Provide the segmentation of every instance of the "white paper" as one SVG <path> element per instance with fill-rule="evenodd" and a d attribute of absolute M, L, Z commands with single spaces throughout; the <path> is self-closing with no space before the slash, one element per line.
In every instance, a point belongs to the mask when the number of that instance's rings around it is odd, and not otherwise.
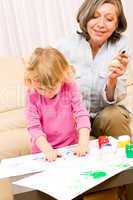
<path fill-rule="evenodd" d="M 46 164 L 44 159 L 44 155 L 41 153 L 38 154 L 22 156 L 8 159 L 3 159 L 0 164 L 0 178 L 3 178 L 15 176 L 27 174 L 37 172 L 44 171 L 46 167 Z"/>
<path fill-rule="evenodd" d="M 88 162 L 87 163 L 85 159 L 81 159 L 76 161 L 74 161 L 70 163 L 62 163 L 62 165 L 58 163 L 58 165 L 47 169 L 46 171 L 29 177 L 16 182 L 15 183 L 15 184 L 39 190 L 50 195 L 59 200 L 69 200 L 74 198 L 81 194 L 97 185 L 111 177 L 129 168 L 130 166 L 128 162 L 121 163 L 113 163 L 105 166 L 105 164 L 98 162 Z M 105 173 L 105 176 L 104 176 L 100 178 L 94 178 L 96 173 Z M 82 165 L 81 163 L 82 160 Z"/>
<path fill-rule="evenodd" d="M 90 151 L 88 155 L 84 157 L 78 157 L 73 154 L 73 150 L 75 146 L 63 148 L 59 150 L 62 152 L 63 158 L 58 158 L 55 162 L 49 163 L 48 167 L 42 172 L 23 179 L 15 182 L 15 184 L 39 190 L 50 195 L 59 200 L 70 200 L 76 197 L 81 194 L 97 185 L 111 177 L 127 169 L 133 165 L 133 161 L 131 158 L 130 160 L 126 158 L 124 152 L 121 155 L 117 150 L 117 140 L 110 137 L 110 140 L 112 145 L 111 149 L 107 149 L 104 151 L 99 150 L 97 140 L 90 141 Z"/>

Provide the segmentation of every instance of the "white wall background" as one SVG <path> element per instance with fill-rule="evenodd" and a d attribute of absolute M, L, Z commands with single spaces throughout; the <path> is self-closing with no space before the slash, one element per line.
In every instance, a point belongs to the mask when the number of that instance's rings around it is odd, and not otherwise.
<path fill-rule="evenodd" d="M 78 8 L 80 4 L 81 0 L 0 0 L 0 56 L 15 55 L 22 56 L 27 54 L 32 51 L 34 47 L 41 46 L 46 46 L 49 42 L 53 42 L 59 39 L 60 37 L 69 35 L 70 33 L 74 31 L 75 27 L 75 18 Z"/>
<path fill-rule="evenodd" d="M 132 19 L 133 11 L 133 1 L 131 0 L 122 0 L 124 8 L 125 14 L 127 16 L 128 26 L 127 34 L 129 39 L 129 46 L 130 44 L 133 49 L 133 17 Z"/>
<path fill-rule="evenodd" d="M 35 47 L 40 46 L 45 46 L 50 43 L 54 42 L 60 38 L 66 36 L 70 34 L 76 30 L 76 21 L 75 19 L 77 11 L 80 5 L 83 0 L 0 0 L 0 56 L 24 56 L 30 53 Z M 122 0 L 128 21 L 128 30 L 126 34 L 128 34 L 131 47 L 133 48 L 133 33 L 132 16 L 133 0 Z"/>

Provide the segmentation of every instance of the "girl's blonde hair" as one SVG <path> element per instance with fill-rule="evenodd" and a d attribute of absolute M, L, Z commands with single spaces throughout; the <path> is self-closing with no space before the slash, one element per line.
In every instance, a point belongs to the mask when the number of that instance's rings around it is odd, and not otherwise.
<path fill-rule="evenodd" d="M 25 82 L 27 86 L 32 87 L 31 82 L 32 79 L 39 81 L 40 85 L 45 87 L 51 89 L 61 82 L 66 82 L 73 76 L 74 72 L 74 71 L 73 67 L 69 65 L 63 54 L 56 49 L 51 47 L 47 47 L 49 48 L 36 48 L 32 54 L 30 58 L 26 69 L 25 78 Z"/>

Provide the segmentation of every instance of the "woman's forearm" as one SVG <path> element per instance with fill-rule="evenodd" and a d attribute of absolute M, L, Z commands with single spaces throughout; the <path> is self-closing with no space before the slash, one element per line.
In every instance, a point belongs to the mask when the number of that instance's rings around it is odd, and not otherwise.
<path fill-rule="evenodd" d="M 106 87 L 105 91 L 106 89 L 106 94 L 107 100 L 111 102 L 112 101 L 114 101 L 114 95 L 117 82 L 117 81 L 116 77 L 115 79 L 108 79 L 107 82 Z"/>

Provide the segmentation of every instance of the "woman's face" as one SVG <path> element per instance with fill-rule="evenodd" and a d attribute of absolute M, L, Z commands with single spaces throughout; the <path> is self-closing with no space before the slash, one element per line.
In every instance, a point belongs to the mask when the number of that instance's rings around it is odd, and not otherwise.
<path fill-rule="evenodd" d="M 90 20 L 88 21 L 87 26 L 87 30 L 90 37 L 90 42 L 93 44 L 100 46 L 105 43 L 115 30 L 116 29 L 118 20 L 116 7 L 113 4 L 109 3 L 105 3 L 101 5 L 99 5 L 99 6 L 96 11 L 95 10 L 94 17 Z"/>

